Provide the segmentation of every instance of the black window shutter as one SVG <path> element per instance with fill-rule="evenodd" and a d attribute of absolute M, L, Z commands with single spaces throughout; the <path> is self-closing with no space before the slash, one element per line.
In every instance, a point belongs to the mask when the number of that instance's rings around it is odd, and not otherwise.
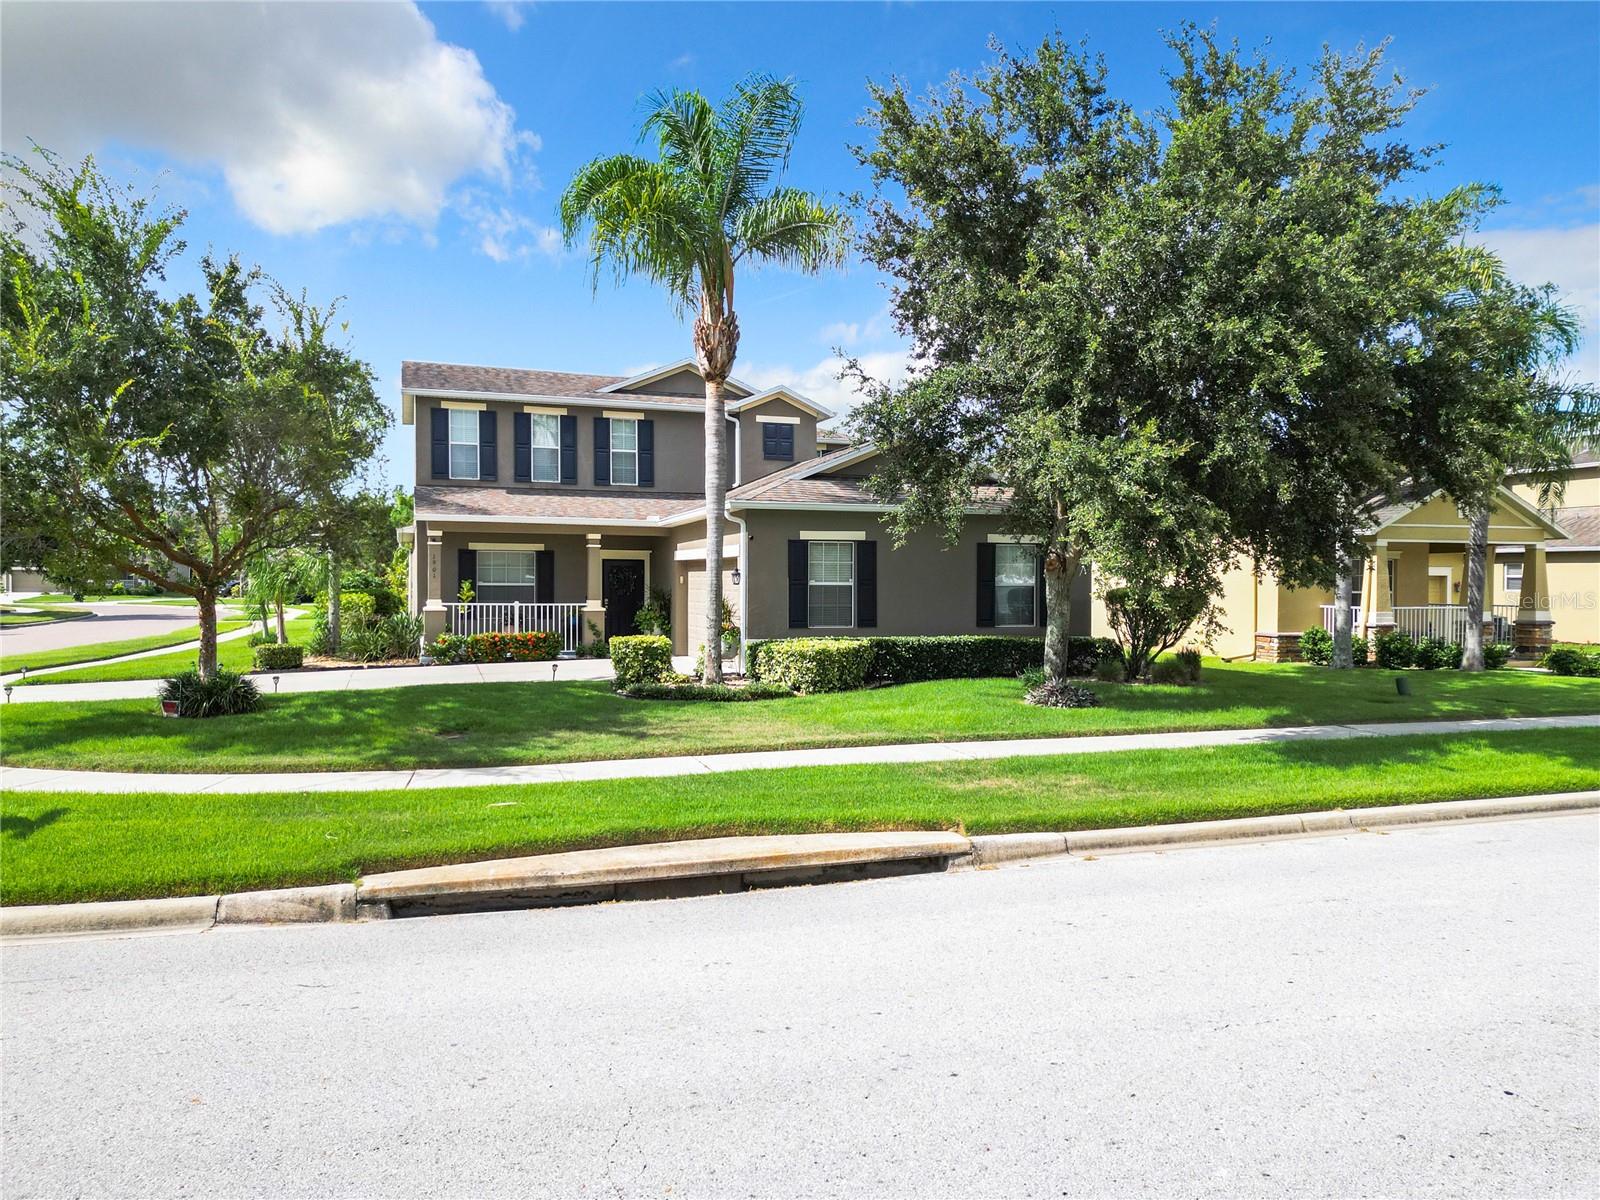
<path fill-rule="evenodd" d="M 472 583 L 475 588 L 476 570 L 476 552 L 470 549 L 459 549 L 458 554 L 458 587 L 463 582 Z"/>
<path fill-rule="evenodd" d="M 794 460 L 794 426 L 767 422 L 762 422 L 761 426 L 763 434 L 763 458 L 770 460 Z"/>
<path fill-rule="evenodd" d="M 531 415 L 524 412 L 513 413 L 514 421 L 514 479 L 519 482 L 531 482 Z"/>
<path fill-rule="evenodd" d="M 596 486 L 610 486 L 609 456 L 609 419 L 597 416 L 594 420 L 594 481 Z"/>
<path fill-rule="evenodd" d="M 856 543 L 856 623 L 858 627 L 877 627 L 877 561 L 875 541 L 867 540 Z"/>
<path fill-rule="evenodd" d="M 1046 600 L 1044 564 L 1044 553 L 1043 546 L 1036 548 L 1036 625 L 1043 626 L 1047 625 L 1046 612 Z"/>
<path fill-rule="evenodd" d="M 807 541 L 798 539 L 790 539 L 788 546 L 789 628 L 808 628 L 808 562 Z"/>
<path fill-rule="evenodd" d="M 654 486 L 653 420 L 645 419 L 637 421 L 637 449 L 638 485 L 646 487 Z"/>
<path fill-rule="evenodd" d="M 497 413 L 489 408 L 480 412 L 480 456 L 479 479 L 484 480 L 497 480 L 497 445 L 496 441 L 497 421 Z"/>
<path fill-rule="evenodd" d="M 978 565 L 977 576 L 977 617 L 976 624 L 980 627 L 995 627 L 995 587 L 996 551 L 994 543 L 980 542 L 977 546 Z"/>
<path fill-rule="evenodd" d="M 577 478 L 576 417 L 563 414 L 560 418 L 560 481 L 564 484 L 575 484 Z"/>
<path fill-rule="evenodd" d="M 449 411 L 441 406 L 431 409 L 431 473 L 433 478 L 449 478 Z"/>
<path fill-rule="evenodd" d="M 554 599 L 554 552 L 548 549 L 535 551 L 536 565 L 536 603 L 552 603 Z"/>

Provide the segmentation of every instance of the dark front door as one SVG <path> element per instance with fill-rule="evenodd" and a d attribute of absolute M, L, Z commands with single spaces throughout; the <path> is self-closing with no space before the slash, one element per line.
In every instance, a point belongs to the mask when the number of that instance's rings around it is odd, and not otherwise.
<path fill-rule="evenodd" d="M 604 560 L 602 567 L 602 598 L 606 607 L 605 637 L 632 635 L 636 633 L 635 618 L 645 599 L 645 564 L 638 560 Z"/>

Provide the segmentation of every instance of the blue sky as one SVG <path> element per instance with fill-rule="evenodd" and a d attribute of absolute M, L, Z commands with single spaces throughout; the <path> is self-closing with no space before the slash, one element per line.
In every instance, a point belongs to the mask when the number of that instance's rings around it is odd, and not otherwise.
<path fill-rule="evenodd" d="M 124 4 L 96 11 L 83 4 L 6 3 L 1 131 L 8 151 L 34 138 L 72 155 L 95 150 L 108 170 L 187 209 L 190 246 L 235 251 L 313 299 L 342 296 L 354 348 L 376 367 L 385 398 L 397 407 L 398 362 L 406 357 L 620 374 L 689 353 L 687 330 L 645 283 L 592 290 L 584 261 L 562 251 L 550 228 L 560 187 L 587 157 L 632 147 L 641 95 L 660 87 L 698 87 L 714 97 L 753 68 L 799 79 L 809 108 L 790 174 L 795 184 L 840 195 L 864 183 L 850 155 L 869 81 L 900 76 L 918 90 L 987 61 L 989 36 L 1027 47 L 1055 27 L 1106 55 L 1115 91 L 1142 108 L 1164 101 L 1162 30 L 1193 19 L 1296 66 L 1311 63 L 1324 42 L 1343 50 L 1389 38 L 1391 63 L 1427 92 L 1408 131 L 1413 141 L 1445 143 L 1443 159 L 1421 186 L 1439 191 L 1469 179 L 1499 184 L 1508 203 L 1488 221 L 1486 238 L 1528 282 L 1556 281 L 1583 311 L 1590 339 L 1575 369 L 1600 379 L 1600 7 L 1592 4 L 1205 4 L 431 4 L 253 5 Z M 841 346 L 884 375 L 904 365 L 879 278 L 860 264 L 821 280 L 767 272 L 742 281 L 740 376 L 757 383 L 790 382 L 836 408 L 845 404 L 833 351 Z M 408 429 L 391 438 L 387 479 L 409 483 Z"/>

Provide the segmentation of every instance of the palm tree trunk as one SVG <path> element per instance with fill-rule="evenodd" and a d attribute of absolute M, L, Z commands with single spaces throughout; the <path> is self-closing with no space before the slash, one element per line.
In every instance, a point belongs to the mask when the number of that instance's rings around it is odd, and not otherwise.
<path fill-rule="evenodd" d="M 1342 549 L 1339 553 L 1339 565 L 1334 587 L 1334 625 L 1331 667 L 1335 669 L 1352 669 L 1354 665 L 1353 659 L 1351 602 L 1353 594 L 1353 576 L 1354 564 L 1348 552 Z"/>
<path fill-rule="evenodd" d="M 280 592 L 274 599 L 276 622 L 276 639 L 278 644 L 287 644 L 285 605 L 283 596 Z"/>
<path fill-rule="evenodd" d="M 1486 503 L 1472 513 L 1469 528 L 1466 563 L 1465 593 L 1466 619 L 1463 632 L 1461 669 L 1465 671 L 1484 671 L 1483 620 L 1487 570 L 1489 508 Z"/>
<path fill-rule="evenodd" d="M 705 482 L 707 501 L 705 626 L 702 631 L 704 650 L 702 681 L 707 684 L 720 683 L 722 679 L 721 631 L 722 593 L 722 556 L 727 475 L 725 463 L 726 457 L 725 399 L 723 382 L 707 376 L 705 381 L 706 403 L 705 428 Z"/>

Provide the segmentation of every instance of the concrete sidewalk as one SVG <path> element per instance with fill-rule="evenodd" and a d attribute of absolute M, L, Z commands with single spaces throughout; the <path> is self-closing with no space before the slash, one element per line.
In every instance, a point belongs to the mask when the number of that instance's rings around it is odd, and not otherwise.
<path fill-rule="evenodd" d="M 575 659 L 550 662 L 381 667 L 291 671 L 276 673 L 258 673 L 251 676 L 265 694 L 340 691 L 461 683 L 610 679 L 613 673 L 609 659 Z M 92 683 L 31 685 L 14 689 L 11 702 L 59 702 L 154 698 L 159 694 L 160 679 Z M 193 643 L 129 657 L 145 657 L 193 648 Z M 248 636 L 253 626 L 222 638 Z M 98 665 L 85 663 L 75 667 Z"/>
<path fill-rule="evenodd" d="M 780 768 L 1001 759 L 1141 750 L 1336 740 L 1351 738 L 1573 728 L 1600 728 L 1600 715 L 1427 721 L 948 742 L 801 749 L 472 768 L 258 773 L 158 773 L 75 771 L 0 766 L 0 790 L 121 793 L 154 792 L 216 793 L 321 792 L 445 788 L 678 776 Z"/>

